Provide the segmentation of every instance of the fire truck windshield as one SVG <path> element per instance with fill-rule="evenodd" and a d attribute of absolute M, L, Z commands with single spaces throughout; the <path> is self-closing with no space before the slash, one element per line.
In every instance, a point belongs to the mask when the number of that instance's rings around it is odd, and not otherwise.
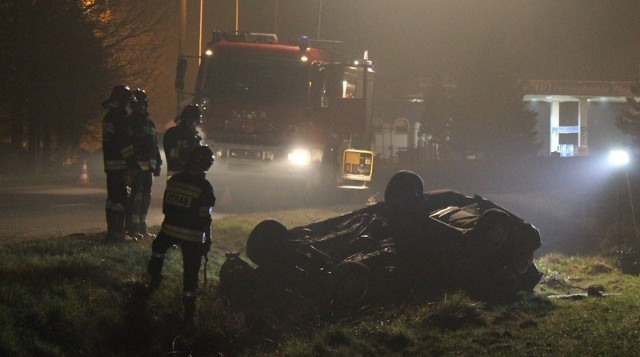
<path fill-rule="evenodd" d="M 227 60 L 219 58 L 204 64 L 201 69 L 199 91 L 200 96 L 221 99 L 236 99 L 264 101 L 302 101 L 307 97 L 309 78 L 309 68 L 305 63 L 293 61 L 241 60 L 236 58 Z"/>

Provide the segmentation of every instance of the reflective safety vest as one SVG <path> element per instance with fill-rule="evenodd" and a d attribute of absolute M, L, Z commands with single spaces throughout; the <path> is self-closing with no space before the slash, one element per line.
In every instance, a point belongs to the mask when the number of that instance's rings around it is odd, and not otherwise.
<path fill-rule="evenodd" d="M 131 116 L 131 124 L 133 139 L 132 143 L 136 158 L 142 170 L 146 171 L 159 172 L 162 162 L 160 154 L 156 131 L 154 121 L 149 117 L 148 113 L 142 113 L 134 112 Z"/>
<path fill-rule="evenodd" d="M 104 166 L 105 172 L 123 170 L 137 166 L 132 143 L 132 132 L 131 127 L 128 121 L 127 113 L 124 108 L 115 108 L 109 110 L 105 116 L 102 123 L 102 143 Z"/>
<path fill-rule="evenodd" d="M 167 162 L 167 170 L 171 172 L 179 172 L 184 170 L 190 154 L 194 148 L 200 145 L 201 138 L 195 129 L 191 129 L 185 125 L 177 125 L 166 130 L 163 141 L 163 147 Z"/>
<path fill-rule="evenodd" d="M 171 177 L 167 183 L 163 198 L 163 212 L 165 216 L 162 226 L 162 230 L 165 234 L 179 239 L 201 243 L 211 237 L 211 215 L 216 200 L 212 186 L 206 178 L 204 173 L 197 175 L 187 171 L 183 171 Z"/>

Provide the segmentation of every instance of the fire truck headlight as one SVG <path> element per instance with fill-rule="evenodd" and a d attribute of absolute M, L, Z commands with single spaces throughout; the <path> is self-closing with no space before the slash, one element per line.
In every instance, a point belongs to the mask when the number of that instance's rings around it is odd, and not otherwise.
<path fill-rule="evenodd" d="M 302 150 L 298 149 L 299 150 L 294 150 L 290 151 L 287 155 L 287 161 L 292 164 L 295 165 L 309 165 L 311 161 L 311 155 L 310 151 L 306 150 Z"/>

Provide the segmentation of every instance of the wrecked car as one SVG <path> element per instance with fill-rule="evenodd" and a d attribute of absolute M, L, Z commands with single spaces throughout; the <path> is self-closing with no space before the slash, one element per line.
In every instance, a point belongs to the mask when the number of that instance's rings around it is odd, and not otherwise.
<path fill-rule="evenodd" d="M 452 190 L 443 190 L 424 192 L 422 179 L 414 173 L 401 170 L 391 178 L 384 193 L 384 201 L 340 216 L 290 229 L 275 219 L 263 220 L 253 230 L 246 241 L 246 255 L 251 262 L 244 261 L 238 253 L 228 253 L 220 272 L 221 289 L 225 293 L 246 298 L 251 296 L 257 299 L 281 298 L 283 291 L 310 300 L 317 304 L 326 303 L 333 307 L 358 307 L 370 302 L 405 298 L 409 296 L 432 296 L 453 291 L 462 291 L 481 299 L 513 299 L 521 292 L 531 292 L 542 276 L 533 262 L 535 250 L 541 246 L 539 231 L 531 224 L 500 206 L 478 195 L 468 196 Z"/>

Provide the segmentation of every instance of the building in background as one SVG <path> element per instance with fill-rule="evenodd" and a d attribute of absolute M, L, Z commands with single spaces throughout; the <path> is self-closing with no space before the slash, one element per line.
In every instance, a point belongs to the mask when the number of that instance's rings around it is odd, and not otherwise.
<path fill-rule="evenodd" d="M 606 152 L 614 145 L 625 141 L 625 135 L 615 126 L 615 118 L 627 104 L 625 99 L 629 94 L 630 82 L 584 81 L 538 80 L 529 80 L 524 101 L 528 103 L 529 108 L 538 113 L 537 117 L 539 138 L 544 144 L 539 156 L 558 155 L 562 157 L 583 156 L 599 153 Z"/>
<path fill-rule="evenodd" d="M 537 156 L 544 157 L 555 156 L 568 157 L 596 155 L 607 153 L 612 147 L 626 142 L 628 138 L 615 124 L 616 117 L 627 104 L 625 98 L 630 94 L 629 89 L 633 82 L 596 81 L 537 80 L 527 80 L 524 100 L 529 109 L 537 113 L 537 126 L 538 138 L 543 144 Z M 423 93 L 418 93 L 399 99 L 386 101 L 376 113 L 374 121 L 375 139 L 373 150 L 380 159 L 404 161 L 405 159 L 423 161 L 439 160 L 437 149 L 421 134 L 424 106 Z"/>

